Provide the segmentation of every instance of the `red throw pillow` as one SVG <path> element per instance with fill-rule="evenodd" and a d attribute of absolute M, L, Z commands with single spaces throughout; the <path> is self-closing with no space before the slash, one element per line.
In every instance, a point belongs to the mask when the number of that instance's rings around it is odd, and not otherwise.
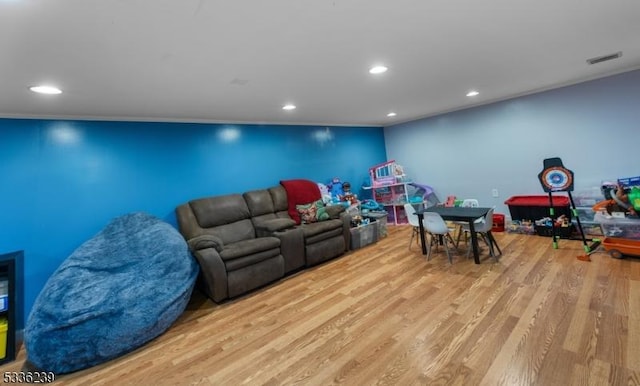
<path fill-rule="evenodd" d="M 295 205 L 302 205 L 317 201 L 317 200 L 321 199 L 321 194 L 317 183 L 309 180 L 301 179 L 295 179 L 293 180 L 284 180 L 280 181 L 281 185 L 284 187 L 287 193 L 288 207 L 288 215 L 298 224 L 302 223 Z"/>

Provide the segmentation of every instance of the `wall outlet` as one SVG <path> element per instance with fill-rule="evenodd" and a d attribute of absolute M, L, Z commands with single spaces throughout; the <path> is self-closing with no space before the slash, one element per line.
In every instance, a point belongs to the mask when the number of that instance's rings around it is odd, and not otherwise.
<path fill-rule="evenodd" d="M 492 196 L 495 197 L 499 197 L 498 189 L 494 188 L 492 190 Z"/>

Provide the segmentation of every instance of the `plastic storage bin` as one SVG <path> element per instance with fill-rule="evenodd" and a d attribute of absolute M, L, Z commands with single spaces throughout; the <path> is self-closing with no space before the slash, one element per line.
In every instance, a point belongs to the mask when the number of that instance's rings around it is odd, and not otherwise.
<path fill-rule="evenodd" d="M 492 221 L 493 221 L 491 232 L 504 232 L 505 230 L 505 215 L 503 214 L 495 213 L 494 212 Z"/>
<path fill-rule="evenodd" d="M 377 242 L 378 236 L 377 221 L 373 221 L 368 224 L 355 227 L 350 229 L 351 235 L 351 250 L 358 249 L 373 243 Z"/>
<path fill-rule="evenodd" d="M 603 236 L 603 233 L 600 224 L 596 222 L 592 221 L 582 221 L 581 219 L 581 224 L 583 231 L 586 236 Z M 577 221 L 574 219 L 572 219 L 572 223 L 577 230 Z"/>
<path fill-rule="evenodd" d="M 574 202 L 577 207 L 583 206 L 587 207 L 591 207 L 597 203 L 601 201 L 606 200 L 600 188 L 595 186 L 594 188 L 581 190 L 579 191 L 574 191 L 572 194 Z"/>
<path fill-rule="evenodd" d="M 371 212 L 363 213 L 363 216 L 372 220 L 373 220 L 377 223 L 378 239 L 382 238 L 387 236 L 387 212 L 378 211 L 378 212 Z"/>
<path fill-rule="evenodd" d="M 574 229 L 573 225 L 562 227 L 555 227 L 555 231 L 557 236 L 558 236 L 562 239 L 569 239 L 573 233 Z M 535 233 L 540 236 L 549 237 L 553 237 L 553 231 L 552 227 L 548 226 L 544 226 L 534 225 Z"/>
<path fill-rule="evenodd" d="M 509 208 L 512 220 L 526 220 L 535 221 L 550 216 L 549 205 L 549 199 L 548 195 L 531 195 L 527 196 L 513 196 L 504 202 Z M 563 196 L 553 195 L 553 203 L 555 210 L 555 218 L 564 215 L 569 219 L 571 218 L 570 201 L 568 196 Z"/>
<path fill-rule="evenodd" d="M 576 207 L 576 211 L 579 219 L 580 219 L 581 223 L 584 222 L 593 222 L 596 212 L 590 207 Z"/>
<path fill-rule="evenodd" d="M 520 220 L 512 220 L 506 227 L 506 231 L 509 233 L 523 234 L 532 235 L 535 233 L 533 223 L 529 222 L 523 222 Z"/>
<path fill-rule="evenodd" d="M 636 240 L 640 240 L 640 219 L 624 218 L 620 218 L 614 217 L 597 212 L 594 218 L 596 222 L 600 223 L 604 237 L 612 237 Z"/>

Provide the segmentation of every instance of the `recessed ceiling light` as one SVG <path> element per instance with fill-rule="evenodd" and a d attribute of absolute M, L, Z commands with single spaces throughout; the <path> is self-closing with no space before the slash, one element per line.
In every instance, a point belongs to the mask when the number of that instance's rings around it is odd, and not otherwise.
<path fill-rule="evenodd" d="M 51 86 L 48 86 L 43 85 L 39 86 L 33 86 L 29 88 L 31 91 L 42 94 L 47 94 L 52 95 L 61 94 L 62 92 L 59 88 Z"/>
<path fill-rule="evenodd" d="M 292 110 L 296 109 L 296 106 L 292 104 L 287 104 L 282 107 L 283 110 Z"/>
<path fill-rule="evenodd" d="M 395 117 L 397 114 L 395 112 L 391 112 L 387 114 L 387 117 Z"/>
<path fill-rule="evenodd" d="M 479 95 L 479 92 L 474 90 L 469 92 L 465 95 L 468 97 L 473 97 Z"/>
<path fill-rule="evenodd" d="M 380 65 L 379 66 L 375 66 L 369 69 L 369 73 L 374 74 L 380 74 L 385 72 L 389 69 L 387 67 Z"/>

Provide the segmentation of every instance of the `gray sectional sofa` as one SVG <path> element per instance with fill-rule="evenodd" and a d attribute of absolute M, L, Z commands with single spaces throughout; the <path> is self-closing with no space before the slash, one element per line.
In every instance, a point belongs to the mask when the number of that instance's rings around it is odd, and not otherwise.
<path fill-rule="evenodd" d="M 298 225 L 288 212 L 290 205 L 285 188 L 281 185 L 266 189 L 250 191 L 243 194 L 233 194 L 192 200 L 175 208 L 180 232 L 187 241 L 192 252 L 200 265 L 201 273 L 198 282 L 199 288 L 216 303 L 244 294 L 306 267 L 313 266 L 341 255 L 349 249 L 351 236 L 350 229 L 351 218 L 341 205 L 325 207 L 330 219 Z"/>

